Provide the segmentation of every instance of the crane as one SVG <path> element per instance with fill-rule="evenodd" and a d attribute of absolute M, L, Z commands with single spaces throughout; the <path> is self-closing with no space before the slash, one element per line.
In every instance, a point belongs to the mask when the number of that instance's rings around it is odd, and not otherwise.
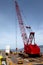
<path fill-rule="evenodd" d="M 29 37 L 29 39 L 27 36 L 24 25 L 21 14 L 18 3 L 17 2 L 16 0 L 15 3 L 15 4 L 17 16 L 18 20 L 21 33 L 22 39 L 23 39 L 24 47 L 24 51 L 26 54 L 33 55 L 33 56 L 36 55 L 40 55 L 40 49 L 38 45 L 34 43 L 34 45 L 32 45 L 32 40 L 35 39 L 34 36 L 35 32 L 30 32 Z M 31 27 L 27 27 L 27 26 L 25 27 L 31 29 Z M 29 42 L 30 42 L 30 43 L 29 44 Z"/>

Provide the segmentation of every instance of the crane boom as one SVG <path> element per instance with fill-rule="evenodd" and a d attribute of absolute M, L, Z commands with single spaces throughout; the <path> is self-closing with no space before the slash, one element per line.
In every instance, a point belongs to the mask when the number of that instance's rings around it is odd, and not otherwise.
<path fill-rule="evenodd" d="M 24 44 L 25 43 L 27 43 L 27 36 L 25 30 L 24 25 L 21 14 L 19 8 L 18 3 L 15 1 L 16 10 L 18 19 L 19 24 L 22 36 Z"/>

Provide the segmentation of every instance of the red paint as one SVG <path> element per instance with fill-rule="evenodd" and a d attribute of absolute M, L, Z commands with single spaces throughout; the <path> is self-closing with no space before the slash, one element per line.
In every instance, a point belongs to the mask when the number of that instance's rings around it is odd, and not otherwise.
<path fill-rule="evenodd" d="M 28 54 L 40 54 L 40 50 L 39 45 L 38 47 L 35 43 L 34 45 L 30 44 L 24 44 L 24 52 Z"/>

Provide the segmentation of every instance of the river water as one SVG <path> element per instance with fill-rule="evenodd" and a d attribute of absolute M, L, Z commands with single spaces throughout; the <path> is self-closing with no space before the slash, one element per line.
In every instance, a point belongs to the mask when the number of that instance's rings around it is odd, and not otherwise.
<path fill-rule="evenodd" d="M 43 52 L 43 47 L 40 47 L 40 50 L 42 54 Z"/>

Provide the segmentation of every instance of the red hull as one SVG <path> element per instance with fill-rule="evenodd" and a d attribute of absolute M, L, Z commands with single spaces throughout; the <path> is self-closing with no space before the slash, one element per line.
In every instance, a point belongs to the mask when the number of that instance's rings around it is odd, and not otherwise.
<path fill-rule="evenodd" d="M 35 43 L 34 45 L 30 44 L 24 44 L 24 52 L 28 54 L 37 55 L 37 54 L 40 55 L 40 50 L 39 45 L 38 47 Z"/>

